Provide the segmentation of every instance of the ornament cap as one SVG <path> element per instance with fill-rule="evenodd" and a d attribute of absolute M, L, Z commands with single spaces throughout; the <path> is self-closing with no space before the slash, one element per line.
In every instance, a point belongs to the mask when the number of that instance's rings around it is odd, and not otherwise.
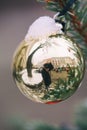
<path fill-rule="evenodd" d="M 25 37 L 25 41 L 29 41 L 31 39 L 40 39 L 48 37 L 52 35 L 61 34 L 63 33 L 61 29 L 62 29 L 62 25 L 60 23 L 56 23 L 54 19 L 48 16 L 44 16 L 40 17 L 34 22 L 32 24 L 29 28 L 27 35 Z"/>

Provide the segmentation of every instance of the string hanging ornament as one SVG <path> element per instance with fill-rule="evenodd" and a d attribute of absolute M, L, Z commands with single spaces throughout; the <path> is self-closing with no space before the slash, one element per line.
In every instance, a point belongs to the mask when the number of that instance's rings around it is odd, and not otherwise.
<path fill-rule="evenodd" d="M 16 83 L 21 92 L 27 97 L 32 100 L 38 102 L 47 104 L 51 104 L 60 102 L 70 97 L 77 89 L 81 84 L 84 74 L 84 70 L 85 66 L 84 63 L 84 59 L 81 51 L 77 44 L 69 37 L 64 33 L 64 23 L 58 23 L 58 20 L 56 20 L 56 17 L 59 17 L 63 15 L 68 12 L 70 8 L 75 1 L 76 0 L 70 0 L 66 5 L 64 9 L 52 18 L 48 16 L 43 16 L 37 19 L 29 28 L 28 32 L 23 40 L 15 52 L 13 59 L 13 76 Z"/>

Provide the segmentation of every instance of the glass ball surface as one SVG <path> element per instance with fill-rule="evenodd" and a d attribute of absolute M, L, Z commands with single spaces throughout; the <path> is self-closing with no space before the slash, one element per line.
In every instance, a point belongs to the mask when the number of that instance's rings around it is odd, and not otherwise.
<path fill-rule="evenodd" d="M 21 92 L 27 97 L 32 100 L 38 102 L 48 104 L 56 103 L 64 100 L 71 96 L 77 89 L 79 87 L 84 75 L 84 59 L 80 49 L 79 48 L 76 43 L 73 42 L 70 38 L 65 35 L 61 34 L 63 35 L 58 35 L 38 40 L 33 39 L 27 42 L 25 40 L 20 44 L 15 53 L 13 60 L 13 76 L 16 83 Z"/>

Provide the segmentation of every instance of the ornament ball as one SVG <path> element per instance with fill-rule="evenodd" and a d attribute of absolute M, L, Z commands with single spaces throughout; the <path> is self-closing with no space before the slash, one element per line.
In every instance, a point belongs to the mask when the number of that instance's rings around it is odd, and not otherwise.
<path fill-rule="evenodd" d="M 61 30 L 63 25 L 56 23 L 55 24 L 55 20 L 47 16 L 43 16 L 38 19 L 31 25 L 27 34 L 22 42 L 16 50 L 13 60 L 13 69 L 12 67 L 13 72 L 13 76 L 16 83 L 21 92 L 27 97 L 32 100 L 38 102 L 42 103 L 49 104 L 57 103 L 64 100 L 73 95 L 73 94 L 77 89 L 80 85 L 84 75 L 84 59 L 80 49 L 75 42 L 72 41 L 70 37 L 66 36 Z"/>

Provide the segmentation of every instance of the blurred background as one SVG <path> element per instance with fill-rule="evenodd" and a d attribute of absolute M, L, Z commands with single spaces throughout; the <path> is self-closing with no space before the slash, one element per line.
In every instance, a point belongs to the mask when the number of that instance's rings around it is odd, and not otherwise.
<path fill-rule="evenodd" d="M 17 117 L 28 121 L 35 120 L 45 122 L 49 124 L 55 125 L 62 124 L 62 123 L 71 125 L 73 120 L 74 112 L 74 107 L 86 98 L 87 98 L 87 72 L 85 72 L 85 75 L 81 86 L 72 97 L 58 104 L 50 105 L 41 104 L 33 102 L 22 95 L 18 88 L 16 86 L 13 80 L 11 68 L 12 60 L 15 50 L 19 44 L 24 38 L 30 25 L 31 25 L 33 21 L 35 21 L 38 17 L 46 15 L 53 17 L 54 13 L 45 9 L 45 6 L 42 4 L 35 1 L 37 0 L 13 0 L 15 1 L 9 0 L 0 0 L 0 128 L 4 123 L 5 121 L 12 117 Z"/>

